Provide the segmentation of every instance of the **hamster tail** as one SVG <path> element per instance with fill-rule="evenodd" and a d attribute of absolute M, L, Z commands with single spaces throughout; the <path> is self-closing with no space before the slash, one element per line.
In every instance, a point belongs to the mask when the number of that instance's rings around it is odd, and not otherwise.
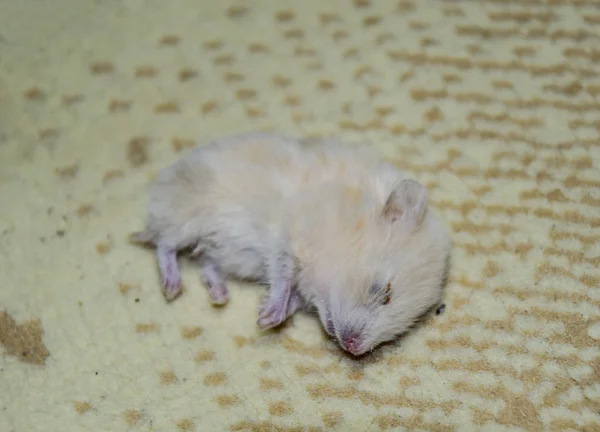
<path fill-rule="evenodd" d="M 150 246 L 155 244 L 155 234 L 148 230 L 144 230 L 146 231 L 134 232 L 129 235 L 129 241 L 134 244 L 144 245 L 146 246 Z"/>

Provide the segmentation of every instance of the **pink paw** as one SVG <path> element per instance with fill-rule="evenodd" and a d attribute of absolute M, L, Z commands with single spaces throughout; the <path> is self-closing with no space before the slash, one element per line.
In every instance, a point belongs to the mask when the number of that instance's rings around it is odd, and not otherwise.
<path fill-rule="evenodd" d="M 182 285 L 180 277 L 171 275 L 167 276 L 162 279 L 162 284 L 164 291 L 165 298 L 169 301 L 174 299 L 181 293 L 182 289 Z"/>
<path fill-rule="evenodd" d="M 280 325 L 286 318 L 286 308 L 282 307 L 282 305 L 277 303 L 271 304 L 267 295 L 261 300 L 261 306 L 259 316 L 257 323 L 260 329 L 265 330 Z"/>
<path fill-rule="evenodd" d="M 229 298 L 229 293 L 227 287 L 224 283 L 216 283 L 218 284 L 210 285 L 208 290 L 211 301 L 214 305 L 223 305 L 227 303 Z"/>

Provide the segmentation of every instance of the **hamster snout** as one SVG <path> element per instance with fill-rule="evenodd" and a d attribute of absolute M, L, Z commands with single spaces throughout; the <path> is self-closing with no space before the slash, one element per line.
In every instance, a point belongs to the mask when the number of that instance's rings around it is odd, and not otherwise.
<path fill-rule="evenodd" d="M 363 341 L 361 336 L 359 332 L 352 330 L 345 330 L 341 332 L 340 331 L 339 342 L 343 349 L 349 352 L 354 355 L 358 355 L 362 353 L 361 349 Z"/>
<path fill-rule="evenodd" d="M 365 334 L 366 328 L 365 324 L 360 324 L 362 321 L 359 314 L 355 314 L 355 319 L 352 320 L 335 318 L 329 307 L 325 307 L 319 315 L 323 326 L 328 335 L 333 338 L 342 349 L 356 356 L 362 355 L 371 348 L 368 346 L 367 338 Z"/>

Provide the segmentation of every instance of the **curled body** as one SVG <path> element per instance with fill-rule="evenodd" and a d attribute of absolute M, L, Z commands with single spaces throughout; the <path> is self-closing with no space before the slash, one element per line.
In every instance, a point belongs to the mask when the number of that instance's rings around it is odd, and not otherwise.
<path fill-rule="evenodd" d="M 427 189 L 368 148 L 351 146 L 335 139 L 305 140 L 272 133 L 255 132 L 225 137 L 189 151 L 174 164 L 159 173 L 151 189 L 145 230 L 134 234 L 134 241 L 154 244 L 166 299 L 172 300 L 181 292 L 181 279 L 177 263 L 177 252 L 188 248 L 198 262 L 212 303 L 225 304 L 229 297 L 226 281 L 228 277 L 268 284 L 269 292 L 261 301 L 257 324 L 263 329 L 278 326 L 300 308 L 315 308 L 325 330 L 348 352 L 358 356 L 406 332 L 422 314 L 441 301 L 443 280 L 451 245 L 449 233 L 437 215 L 429 209 Z"/>

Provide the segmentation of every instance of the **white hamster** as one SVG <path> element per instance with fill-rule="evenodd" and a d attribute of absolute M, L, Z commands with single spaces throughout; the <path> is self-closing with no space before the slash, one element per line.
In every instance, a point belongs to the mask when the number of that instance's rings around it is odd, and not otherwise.
<path fill-rule="evenodd" d="M 145 231 L 132 234 L 133 241 L 154 244 L 166 298 L 172 301 L 181 291 L 181 280 L 177 262 L 177 252 L 189 248 L 198 260 L 213 304 L 225 304 L 229 296 L 225 278 L 230 277 L 268 284 L 269 292 L 260 305 L 258 326 L 262 329 L 278 326 L 301 307 L 314 306 L 325 330 L 350 354 L 361 355 L 407 331 L 423 313 L 441 302 L 451 243 L 448 229 L 428 206 L 428 190 L 422 185 L 406 176 L 368 147 L 350 145 L 334 139 L 305 140 L 272 133 L 250 132 L 222 138 L 187 152 L 176 163 L 159 172 L 151 190 Z"/>

